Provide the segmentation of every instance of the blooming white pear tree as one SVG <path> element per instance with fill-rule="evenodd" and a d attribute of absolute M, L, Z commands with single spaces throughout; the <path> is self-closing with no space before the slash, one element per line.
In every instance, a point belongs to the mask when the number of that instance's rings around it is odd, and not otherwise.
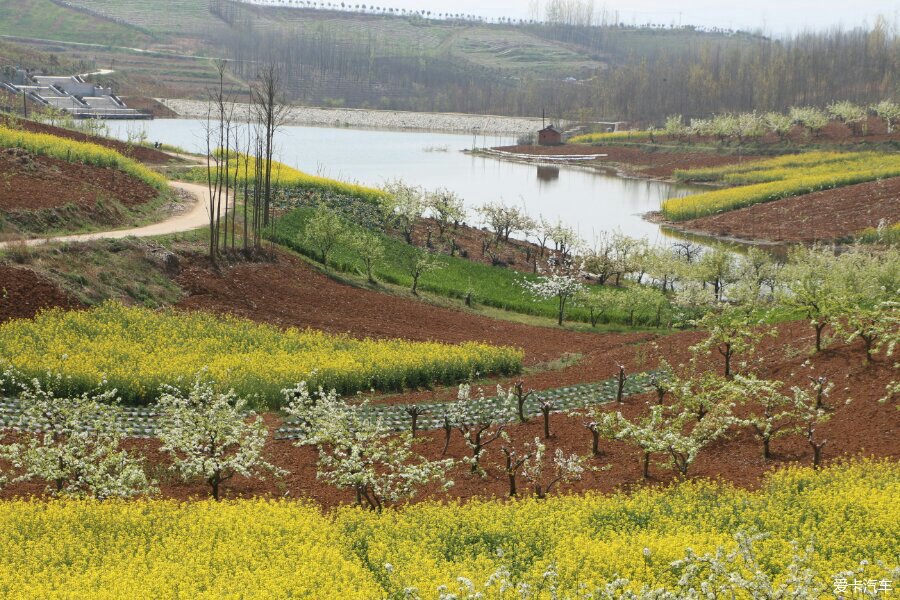
<path fill-rule="evenodd" d="M 558 447 L 553 454 L 549 454 L 545 446 L 537 436 L 532 444 L 528 444 L 527 453 L 521 472 L 523 477 L 532 488 L 536 497 L 540 499 L 545 499 L 557 485 L 572 483 L 581 479 L 586 469 L 586 457 L 574 453 L 567 455 Z"/>
<path fill-rule="evenodd" d="M 752 375 L 746 376 L 736 375 L 729 385 L 730 393 L 733 397 L 753 405 L 755 410 L 749 417 L 740 420 L 741 424 L 751 427 L 756 435 L 763 443 L 763 455 L 766 460 L 771 459 L 771 444 L 774 439 L 796 432 L 797 426 L 794 398 L 781 392 L 783 385 L 781 381 L 764 380 Z"/>
<path fill-rule="evenodd" d="M 824 390 L 814 382 L 810 385 L 814 393 L 808 389 L 797 386 L 791 387 L 796 418 L 801 424 L 801 430 L 804 434 L 813 452 L 813 465 L 817 470 L 821 464 L 822 453 L 828 442 L 821 434 L 820 426 L 830 420 L 832 414 L 824 408 L 820 395 Z M 829 394 L 831 388 L 825 387 L 825 396 Z"/>
<path fill-rule="evenodd" d="M 147 479 L 142 460 L 120 448 L 124 435 L 116 423 L 117 399 L 115 390 L 83 394 L 79 396 L 56 396 L 52 382 L 63 383 L 60 375 L 52 377 L 49 384 L 43 384 L 38 380 L 20 381 L 12 373 L 6 372 L 4 389 L 17 389 L 24 424 L 35 431 L 27 435 L 24 441 L 3 447 L 2 454 L 19 474 L 15 481 L 41 480 L 47 482 L 47 491 L 55 496 L 80 498 L 92 497 L 101 499 L 131 497 L 155 492 L 155 484 Z"/>
<path fill-rule="evenodd" d="M 354 490 L 359 504 L 379 512 L 388 504 L 413 498 L 421 487 L 435 481 L 442 481 L 445 489 L 453 485 L 446 475 L 455 462 L 451 459 L 430 461 L 414 453 L 411 448 L 413 437 L 408 433 L 394 435 L 381 421 L 368 418 L 363 412 L 365 405 L 351 405 L 342 400 L 335 391 L 310 393 L 305 383 L 301 382 L 294 389 L 284 391 L 289 402 L 285 411 L 301 423 L 298 444 L 316 446 L 320 453 L 317 477 L 338 488 Z"/>
<path fill-rule="evenodd" d="M 697 420 L 695 410 L 684 404 L 679 399 L 672 407 L 666 407 L 656 404 L 648 406 L 648 412 L 641 418 L 631 421 L 618 412 L 615 417 L 618 422 L 617 438 L 629 441 L 641 448 L 643 452 L 643 477 L 649 478 L 650 461 L 653 454 L 663 453 L 669 455 L 672 468 L 683 478 L 687 477 L 690 468 L 703 448 L 722 437 L 736 421 L 732 415 L 733 404 L 729 402 L 719 402 L 711 406 L 702 419 Z"/>
<path fill-rule="evenodd" d="M 173 460 L 173 469 L 185 480 L 201 479 L 208 485 L 215 500 L 221 500 L 222 485 L 237 475 L 249 478 L 262 478 L 265 471 L 279 476 L 286 472 L 264 460 L 263 451 L 268 435 L 268 430 L 261 417 L 248 409 L 247 400 L 230 391 L 223 393 L 216 390 L 214 383 L 198 375 L 187 394 L 178 389 L 168 388 L 158 401 L 159 419 L 159 437 L 162 442 L 161 450 L 170 454 Z"/>
<path fill-rule="evenodd" d="M 536 301 L 552 299 L 556 299 L 558 303 L 558 325 L 562 326 L 564 322 L 566 309 L 568 302 L 584 291 L 583 276 L 580 266 L 569 260 L 552 257 L 548 262 L 548 267 L 543 274 L 534 279 L 523 279 L 520 284 Z"/>
<path fill-rule="evenodd" d="M 776 333 L 773 329 L 767 330 L 763 328 L 764 321 L 756 315 L 751 306 L 738 306 L 726 303 L 719 303 L 714 309 L 709 311 L 702 318 L 692 321 L 694 325 L 708 332 L 707 337 L 690 348 L 695 354 L 715 350 L 724 358 L 724 377 L 732 377 L 732 360 L 735 355 L 749 355 L 754 353 L 756 345 L 766 333 Z"/>
<path fill-rule="evenodd" d="M 502 201 L 487 203 L 475 210 L 481 216 L 483 223 L 489 227 L 494 233 L 494 242 L 508 241 L 511 236 L 517 232 L 528 233 L 536 227 L 536 223 L 523 209 L 516 206 L 507 205 Z"/>
<path fill-rule="evenodd" d="M 422 216 L 426 208 L 425 192 L 422 188 L 409 185 L 400 180 L 395 180 L 385 184 L 382 189 L 389 194 L 389 199 L 384 202 L 382 206 L 388 221 L 403 235 L 406 242 L 412 246 L 413 241 L 412 236 L 414 225 Z"/>
<path fill-rule="evenodd" d="M 463 199 L 451 190 L 444 188 L 440 188 L 428 194 L 426 202 L 430 215 L 438 227 L 439 237 L 443 238 L 448 229 L 457 227 L 466 217 L 466 211 Z"/>

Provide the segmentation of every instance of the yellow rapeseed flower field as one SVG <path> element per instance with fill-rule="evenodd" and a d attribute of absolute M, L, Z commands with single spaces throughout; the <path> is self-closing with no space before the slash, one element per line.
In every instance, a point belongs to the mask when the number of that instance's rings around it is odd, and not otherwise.
<path fill-rule="evenodd" d="M 452 384 L 475 374 L 513 374 L 520 371 L 524 354 L 516 349 L 473 343 L 455 345 L 397 340 L 364 340 L 312 330 L 282 329 L 231 316 L 219 316 L 201 312 L 155 311 L 109 302 L 88 311 L 67 311 L 58 309 L 42 312 L 32 320 L 13 320 L 0 326 L 0 362 L 28 376 L 42 377 L 49 372 L 66 375 L 66 393 L 92 389 L 103 381 L 116 388 L 126 401 L 142 402 L 156 398 L 162 385 L 186 385 L 204 368 L 211 379 L 254 400 L 258 406 L 278 406 L 282 390 L 304 379 L 312 386 L 334 388 L 345 395 L 370 389 L 393 390 L 441 383 Z"/>
<path fill-rule="evenodd" d="M 891 154 L 870 152 L 856 153 L 811 152 L 806 154 L 786 156 L 734 166 L 676 172 L 677 179 L 697 181 L 717 181 L 740 186 L 666 200 L 661 207 L 662 215 L 677 222 L 741 208 L 763 202 L 892 177 L 900 176 L 900 154 Z"/>
<path fill-rule="evenodd" d="M 299 501 L 170 502 L 14 501 L 0 503 L 0 596 L 22 598 L 406 598 L 438 599 L 440 585 L 457 591 L 462 577 L 487 599 L 520 597 L 515 587 L 526 583 L 535 593 L 531 598 L 577 598 L 617 578 L 627 578 L 635 591 L 644 586 L 674 590 L 680 574 L 671 562 L 683 558 L 688 547 L 700 554 L 735 547 L 735 532 L 771 534 L 754 546 L 759 564 L 778 583 L 786 580 L 796 541 L 801 551 L 812 541 L 815 549 L 809 565 L 823 585 L 831 590 L 832 576 L 868 561 L 859 573 L 860 579 L 889 580 L 900 549 L 900 466 L 895 462 L 860 461 L 824 469 L 792 468 L 777 472 L 760 491 L 745 491 L 701 481 L 611 496 L 571 496 L 513 502 L 475 501 L 462 505 L 425 503 L 375 514 L 352 506 L 325 515 Z M 513 589 L 485 585 L 494 573 L 501 573 Z"/>
<path fill-rule="evenodd" d="M 0 126 L 0 148 L 21 148 L 35 154 L 48 156 L 70 162 L 77 162 L 102 167 L 116 168 L 146 183 L 159 190 L 167 189 L 167 182 L 164 177 L 141 164 L 111 149 L 95 144 L 76 141 L 47 134 L 36 133 Z"/>
<path fill-rule="evenodd" d="M 57 598 L 101 600 L 152 599 L 293 598 L 367 600 L 383 597 L 383 590 L 342 539 L 339 532 L 316 508 L 300 503 L 253 501 L 226 503 L 204 502 L 182 504 L 166 501 L 102 502 L 16 502 L 0 502 L 0 546 L 0 596 L 7 598 Z"/>
<path fill-rule="evenodd" d="M 601 144 L 607 142 L 632 141 L 641 141 L 650 139 L 652 132 L 644 130 L 627 130 L 625 131 L 611 132 L 589 133 L 571 137 L 567 142 L 569 144 Z M 663 136 L 663 131 L 657 133 Z"/>
<path fill-rule="evenodd" d="M 559 589 L 573 597 L 581 586 L 591 589 L 620 577 L 651 586 L 673 588 L 679 575 L 668 565 L 684 556 L 687 547 L 702 554 L 722 546 L 733 549 L 735 532 L 769 532 L 772 536 L 757 546 L 763 563 L 782 579 L 793 554 L 791 542 L 799 542 L 801 551 L 812 539 L 817 549 L 813 563 L 821 578 L 829 581 L 832 575 L 858 566 L 862 559 L 872 563 L 871 575 L 880 579 L 890 575 L 873 563 L 880 559 L 889 567 L 897 566 L 900 537 L 900 464 L 863 462 L 817 472 L 807 468 L 791 468 L 776 473 L 761 492 L 753 492 L 702 482 L 677 485 L 664 490 L 645 489 L 630 495 L 557 497 L 545 502 L 530 500 L 514 503 L 472 502 L 463 506 L 422 504 L 397 512 L 378 515 L 348 509 L 338 513 L 337 522 L 355 547 L 364 549 L 363 559 L 367 565 L 391 564 L 391 573 L 379 570 L 380 577 L 391 582 L 392 590 L 414 587 L 429 594 L 439 585 L 453 584 L 456 575 L 481 583 L 502 565 L 518 580 L 538 587 L 551 567 L 557 574 Z"/>
<path fill-rule="evenodd" d="M 272 161 L 272 171 L 271 180 L 274 188 L 298 189 L 322 192 L 330 192 L 376 202 L 386 199 L 388 195 L 383 191 L 378 189 L 309 174 L 277 161 Z M 229 152 L 228 170 L 231 180 L 242 187 L 248 181 L 253 184 L 257 164 L 256 157 Z M 206 167 L 197 167 L 184 173 L 180 176 L 191 181 L 207 182 L 208 175 Z M 225 155 L 222 151 L 220 158 Z"/>

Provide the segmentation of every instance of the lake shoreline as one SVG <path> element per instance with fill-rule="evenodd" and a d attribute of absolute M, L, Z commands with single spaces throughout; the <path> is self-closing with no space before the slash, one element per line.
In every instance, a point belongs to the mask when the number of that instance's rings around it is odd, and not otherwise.
<path fill-rule="evenodd" d="M 481 115 L 461 113 L 430 113 L 368 109 L 292 106 L 289 111 L 286 124 L 293 125 L 403 131 L 414 131 L 471 134 L 477 129 L 478 135 L 506 135 L 513 136 L 533 134 L 542 127 L 542 118 L 513 117 L 494 115 Z M 155 99 L 182 119 L 206 119 L 208 103 L 197 100 Z M 249 116 L 249 105 L 240 103 L 235 105 L 235 120 L 247 121 Z"/>

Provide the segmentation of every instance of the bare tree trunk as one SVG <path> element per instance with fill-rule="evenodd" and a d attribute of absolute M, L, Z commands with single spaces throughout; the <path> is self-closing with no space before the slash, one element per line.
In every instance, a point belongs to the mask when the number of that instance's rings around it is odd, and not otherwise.
<path fill-rule="evenodd" d="M 264 163 L 263 170 L 263 226 L 268 226 L 270 222 L 270 216 L 272 181 L 272 164 L 275 151 L 275 136 L 277 132 L 285 123 L 290 110 L 283 100 L 285 81 L 281 70 L 274 62 L 270 62 L 262 68 L 258 74 L 258 82 L 251 92 L 253 101 L 254 118 L 262 133 L 264 147 L 262 157 Z"/>

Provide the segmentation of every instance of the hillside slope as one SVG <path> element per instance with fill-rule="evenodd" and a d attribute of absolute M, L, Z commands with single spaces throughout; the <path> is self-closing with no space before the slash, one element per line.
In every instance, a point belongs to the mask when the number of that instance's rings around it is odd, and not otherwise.
<path fill-rule="evenodd" d="M 104 45 L 135 46 L 139 47 L 150 42 L 151 38 L 145 33 L 129 25 L 82 12 L 49 0 L 17 0 L 13 2 L 0 2 L 0 35 L 30 38 L 37 38 Z"/>

